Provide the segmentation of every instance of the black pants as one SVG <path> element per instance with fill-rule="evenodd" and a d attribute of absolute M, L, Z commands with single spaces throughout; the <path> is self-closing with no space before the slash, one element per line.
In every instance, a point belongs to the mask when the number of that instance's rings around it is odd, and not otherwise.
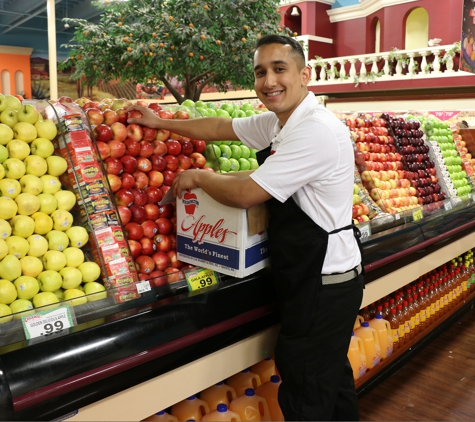
<path fill-rule="evenodd" d="M 279 390 L 279 402 L 286 420 L 299 421 L 359 420 L 358 404 L 352 372 L 347 356 L 351 335 L 357 314 L 360 308 L 363 294 L 363 275 L 356 278 L 344 283 L 324 286 L 315 289 L 314 295 L 309 294 L 309 299 L 315 302 L 311 313 L 305 317 L 310 319 L 311 324 L 307 325 L 305 332 L 298 335 L 286 336 L 279 335 L 275 353 L 276 364 L 283 380 Z"/>

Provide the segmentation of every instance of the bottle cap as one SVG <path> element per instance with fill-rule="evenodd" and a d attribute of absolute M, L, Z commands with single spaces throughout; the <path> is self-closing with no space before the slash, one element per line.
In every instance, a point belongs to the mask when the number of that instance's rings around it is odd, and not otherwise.
<path fill-rule="evenodd" d="M 224 382 L 222 381 L 219 382 L 214 385 L 221 386 L 219 385 L 224 385 Z"/>
<path fill-rule="evenodd" d="M 369 323 L 368 322 L 364 322 L 360 325 L 363 327 L 369 327 Z"/>
<path fill-rule="evenodd" d="M 189 397 L 188 396 L 187 400 L 195 400 L 196 399 L 196 395 L 193 395 Z"/>
<path fill-rule="evenodd" d="M 223 413 L 227 412 L 228 408 L 226 404 L 220 403 L 217 407 L 217 411 Z"/>
<path fill-rule="evenodd" d="M 280 377 L 277 375 L 272 375 L 270 379 L 271 382 L 274 383 L 279 383 L 280 381 Z M 354 333 L 353 334 L 354 336 Z"/>
<path fill-rule="evenodd" d="M 245 391 L 245 395 L 251 397 L 255 395 L 255 393 L 254 389 L 250 388 L 247 388 Z"/>
<path fill-rule="evenodd" d="M 378 314 L 374 317 L 377 319 L 382 319 L 383 318 L 381 314 Z"/>
<path fill-rule="evenodd" d="M 248 368 L 246 369 L 245 369 L 240 372 L 245 373 L 249 372 L 249 368 Z"/>
<path fill-rule="evenodd" d="M 165 414 L 165 411 L 163 410 L 160 411 L 155 414 L 158 415 L 160 416 Z"/>
<path fill-rule="evenodd" d="M 391 314 L 396 314 L 396 308 L 393 308 L 390 310 Z"/>

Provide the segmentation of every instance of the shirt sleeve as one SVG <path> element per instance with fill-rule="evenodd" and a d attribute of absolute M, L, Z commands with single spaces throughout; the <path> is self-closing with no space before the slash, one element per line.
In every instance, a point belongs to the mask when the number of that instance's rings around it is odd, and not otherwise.
<path fill-rule="evenodd" d="M 233 129 L 240 140 L 249 147 L 257 149 L 262 149 L 268 147 L 274 136 L 274 129 L 277 122 L 277 118 L 273 112 L 265 112 L 264 113 L 257 115 L 244 118 L 236 118 L 232 120 Z"/>

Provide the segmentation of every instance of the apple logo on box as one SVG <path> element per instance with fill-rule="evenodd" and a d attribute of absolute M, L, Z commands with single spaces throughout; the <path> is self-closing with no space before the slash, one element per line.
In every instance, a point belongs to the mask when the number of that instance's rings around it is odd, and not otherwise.
<path fill-rule="evenodd" d="M 187 215 L 193 215 L 197 206 L 199 206 L 199 202 L 198 202 L 196 194 L 193 193 L 192 194 L 188 188 L 183 196 L 182 202 L 184 205 L 185 211 Z"/>

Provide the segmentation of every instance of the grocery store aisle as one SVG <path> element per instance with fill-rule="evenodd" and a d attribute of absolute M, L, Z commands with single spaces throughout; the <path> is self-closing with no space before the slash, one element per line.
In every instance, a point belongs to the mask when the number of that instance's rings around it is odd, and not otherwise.
<path fill-rule="evenodd" d="M 475 416 L 475 310 L 473 308 L 428 344 L 397 372 L 361 398 L 359 402 L 361 421 L 449 421 L 473 420 Z"/>

